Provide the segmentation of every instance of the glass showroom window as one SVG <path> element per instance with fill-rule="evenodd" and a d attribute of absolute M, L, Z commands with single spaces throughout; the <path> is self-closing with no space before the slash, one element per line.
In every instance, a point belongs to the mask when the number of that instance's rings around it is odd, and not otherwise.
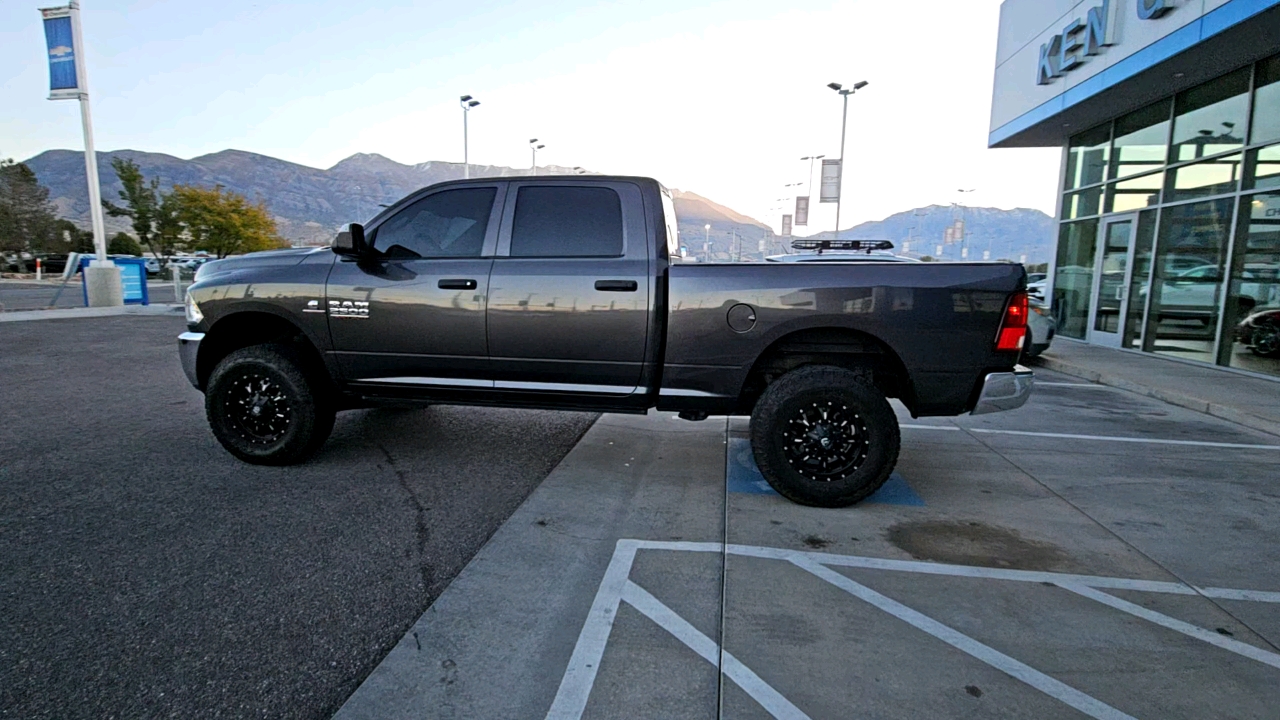
<path fill-rule="evenodd" d="M 1244 145 L 1244 134 L 1248 111 L 1250 67 L 1179 94 L 1175 103 L 1175 116 L 1170 157 L 1170 163 L 1189 161 L 1240 148 Z"/>
<path fill-rule="evenodd" d="M 1064 190 L 1071 190 L 1101 183 L 1105 178 L 1110 141 L 1110 124 L 1074 136 L 1069 142 L 1068 149 L 1065 185 Z"/>
<path fill-rule="evenodd" d="M 1163 167 L 1166 162 L 1170 127 L 1171 101 L 1167 100 L 1144 108 L 1116 121 L 1114 147 L 1111 153 L 1111 179 L 1120 179 Z"/>
<path fill-rule="evenodd" d="M 1265 189 L 1280 187 L 1280 145 L 1275 145 L 1250 151 L 1244 186 L 1246 190 Z"/>
<path fill-rule="evenodd" d="M 1064 197 L 1062 215 L 1064 220 L 1069 220 L 1098 215 L 1101 211 L 1103 196 L 1103 188 L 1100 186 L 1068 194 Z"/>
<path fill-rule="evenodd" d="M 1255 80 L 1255 96 L 1251 142 L 1255 144 L 1280 140 L 1280 56 L 1258 64 Z"/>
<path fill-rule="evenodd" d="M 1280 194 L 1268 193 L 1241 198 L 1236 241 L 1227 293 L 1225 331 L 1219 361 L 1232 367 L 1280 376 Z"/>
<path fill-rule="evenodd" d="M 1242 155 L 1238 153 L 1188 165 L 1181 166 L 1169 171 L 1165 197 L 1167 203 L 1201 198 L 1235 192 L 1238 187 Z"/>
<path fill-rule="evenodd" d="M 1234 200 L 1227 198 L 1206 202 L 1185 204 L 1163 208 L 1160 226 L 1159 243 L 1148 322 L 1155 324 L 1155 332 L 1147 334 L 1144 350 L 1211 363 L 1215 360 L 1213 352 L 1217 330 L 1223 278 Z"/>
<path fill-rule="evenodd" d="M 1053 306 L 1058 322 L 1058 332 L 1068 337 L 1085 339 L 1091 303 L 1095 253 L 1099 221 L 1095 219 L 1061 225 L 1057 254 L 1056 271 L 1053 289 Z"/>
<path fill-rule="evenodd" d="M 1164 180 L 1164 173 L 1156 173 L 1112 183 L 1108 187 L 1106 206 L 1106 213 L 1118 213 L 1151 207 L 1159 204 Z"/>

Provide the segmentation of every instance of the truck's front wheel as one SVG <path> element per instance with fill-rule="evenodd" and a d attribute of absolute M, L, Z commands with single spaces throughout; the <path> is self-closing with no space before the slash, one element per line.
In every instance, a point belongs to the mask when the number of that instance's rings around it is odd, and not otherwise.
<path fill-rule="evenodd" d="M 335 414 L 332 406 L 308 374 L 298 354 L 286 345 L 269 344 L 248 347 L 232 352 L 219 362 L 211 375 L 206 388 L 206 414 L 215 437 L 230 453 L 249 463 L 268 465 L 287 465 L 302 461 L 322 445 L 332 430 Z"/>
<path fill-rule="evenodd" d="M 889 478 L 899 455 L 900 435 L 897 419 L 883 394 L 864 376 L 846 369 L 827 366 L 806 366 L 787 373 L 768 387 L 758 401 L 751 418 L 751 435 L 754 457 L 764 477 L 777 492 L 796 503 L 820 507 L 843 507 L 859 502 L 874 493 Z"/>

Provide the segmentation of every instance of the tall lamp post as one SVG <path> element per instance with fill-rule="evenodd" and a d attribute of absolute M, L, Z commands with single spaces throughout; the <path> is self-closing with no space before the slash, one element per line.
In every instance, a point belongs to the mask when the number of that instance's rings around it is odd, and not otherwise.
<path fill-rule="evenodd" d="M 469 179 L 468 118 L 469 110 L 481 104 L 470 95 L 462 95 L 460 98 L 460 105 L 464 112 L 464 178 Z"/>
<path fill-rule="evenodd" d="M 965 212 L 964 196 L 971 193 L 975 192 L 976 189 L 958 189 L 961 199 L 956 205 L 961 222 L 961 237 L 956 239 L 961 243 L 961 259 L 968 259 L 967 234 L 968 236 Z"/>
<path fill-rule="evenodd" d="M 709 223 L 704 225 L 705 236 L 704 241 L 704 256 L 707 262 L 710 262 L 710 258 L 709 231 L 711 227 Z"/>
<path fill-rule="evenodd" d="M 842 132 L 840 148 L 840 163 L 839 168 L 840 178 L 838 186 L 835 232 L 835 239 L 839 239 L 839 226 L 841 210 L 841 203 L 843 186 L 845 141 L 846 137 L 848 100 L 849 96 L 868 85 L 868 81 L 860 81 L 851 88 L 846 89 L 839 83 L 829 83 L 827 86 L 842 96 L 843 100 Z"/>
<path fill-rule="evenodd" d="M 536 154 L 539 149 L 545 148 L 545 144 L 538 144 L 538 138 L 534 138 L 529 140 L 529 144 L 532 152 L 532 175 L 537 176 Z"/>
<path fill-rule="evenodd" d="M 807 193 L 811 198 L 812 184 L 812 180 L 814 164 L 815 161 L 825 158 L 825 155 L 818 155 L 814 156 L 801 157 L 801 161 L 810 161 L 810 168 L 807 181 L 808 185 L 807 189 Z"/>

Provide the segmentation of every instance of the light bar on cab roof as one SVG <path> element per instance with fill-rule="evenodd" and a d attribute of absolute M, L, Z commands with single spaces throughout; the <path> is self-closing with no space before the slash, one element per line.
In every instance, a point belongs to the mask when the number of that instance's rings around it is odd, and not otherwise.
<path fill-rule="evenodd" d="M 859 251 L 892 250 L 895 246 L 891 241 L 883 240 L 796 240 L 792 242 L 792 249 L 803 250 L 816 250 L 820 252 L 828 250 L 852 250 Z"/>

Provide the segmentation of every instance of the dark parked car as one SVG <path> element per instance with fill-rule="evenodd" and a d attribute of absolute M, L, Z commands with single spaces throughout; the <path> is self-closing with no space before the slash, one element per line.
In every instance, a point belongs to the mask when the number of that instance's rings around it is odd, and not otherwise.
<path fill-rule="evenodd" d="M 1236 328 L 1236 340 L 1250 349 L 1254 354 L 1265 357 L 1280 357 L 1280 309 L 1271 309 L 1254 313 L 1245 318 Z"/>
<path fill-rule="evenodd" d="M 392 403 L 446 403 L 643 413 L 655 407 L 694 421 L 716 414 L 751 415 L 752 449 L 764 475 L 778 492 L 799 503 L 838 507 L 863 500 L 887 480 L 899 453 L 899 427 L 887 398 L 899 398 L 915 417 L 994 412 L 1022 406 L 1031 391 L 1032 373 L 1018 365 L 1028 314 L 1024 269 L 1013 264 L 839 263 L 679 264 L 673 196 L 657 182 L 648 178 L 576 176 L 453 181 L 417 191 L 362 226 L 350 225 L 329 248 L 274 251 L 211 262 L 201 268 L 187 298 L 189 329 L 178 341 L 186 375 L 206 396 L 206 413 L 215 435 L 230 452 L 249 463 L 284 464 L 301 461 L 325 442 L 338 410 Z"/>

